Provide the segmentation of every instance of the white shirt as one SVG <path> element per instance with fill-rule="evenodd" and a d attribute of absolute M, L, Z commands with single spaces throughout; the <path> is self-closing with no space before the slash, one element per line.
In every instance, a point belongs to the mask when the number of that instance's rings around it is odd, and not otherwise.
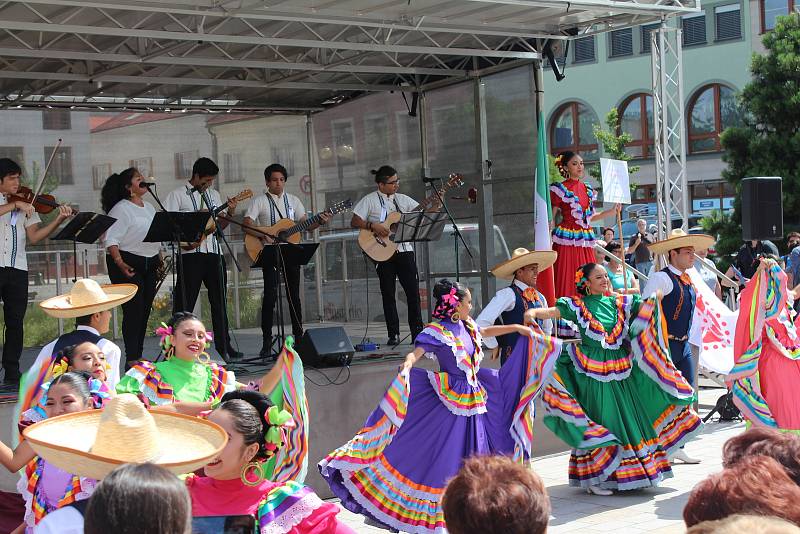
<path fill-rule="evenodd" d="M 389 213 L 398 211 L 403 212 L 411 212 L 420 204 L 413 199 L 406 195 L 399 193 L 389 196 L 382 193 L 376 190 L 362 198 L 353 209 L 353 213 L 366 222 L 381 223 L 385 220 Z M 398 252 L 407 252 L 412 250 L 412 243 L 400 243 L 398 246 Z"/>
<path fill-rule="evenodd" d="M 156 212 L 153 206 L 145 201 L 143 207 L 125 199 L 120 201 L 109 211 L 108 215 L 117 219 L 107 231 L 104 238 L 104 244 L 105 248 L 116 245 L 123 251 L 145 257 L 152 257 L 159 253 L 161 246 L 158 242 L 152 243 L 143 241 L 150 227 Z"/>
<path fill-rule="evenodd" d="M 48 514 L 37 524 L 33 530 L 34 534 L 83 534 L 85 522 L 84 517 L 78 510 L 71 506 L 67 506 L 56 510 Z"/>
<path fill-rule="evenodd" d="M 1 216 L 0 217 L 0 243 L 2 243 L 2 254 L 0 257 L 0 267 L 12 267 L 26 272 L 28 268 L 26 253 L 26 238 L 27 240 L 26 228 L 41 221 L 38 213 L 34 212 L 30 217 L 26 217 L 24 213 L 18 210 L 14 210 Z M 8 203 L 5 195 L 0 195 L 0 205 L 4 205 Z"/>
<path fill-rule="evenodd" d="M 477 317 L 476 322 L 480 328 L 494 325 L 496 321 L 502 313 L 512 310 L 516 304 L 516 296 L 514 290 L 509 286 L 498 291 L 492 299 Z M 542 328 L 545 334 L 550 335 L 552 332 L 553 324 L 551 319 L 545 319 L 542 323 Z M 498 344 L 496 338 L 492 337 L 484 337 L 483 342 L 486 347 L 493 350 Z M 518 280 L 514 280 L 514 284 L 524 291 L 530 286 Z"/>
<path fill-rule="evenodd" d="M 642 297 L 646 298 L 655 295 L 657 290 L 661 290 L 662 295 L 666 296 L 673 290 L 673 282 L 669 275 L 660 270 L 651 274 L 647 283 L 641 293 Z M 667 268 L 677 276 L 680 277 L 683 273 L 670 264 Z"/>
<path fill-rule="evenodd" d="M 102 338 L 97 344 L 106 357 L 106 361 L 110 365 L 110 369 L 107 373 L 106 385 L 113 391 L 120 379 L 120 374 L 119 369 L 121 357 L 121 348 L 108 339 Z M 39 369 L 49 361 L 58 338 L 42 348 L 33 364 L 30 369 Z M 96 335 L 100 335 L 98 331 L 92 327 L 84 325 L 79 325 L 75 330 L 81 330 L 88 331 Z"/>
<path fill-rule="evenodd" d="M 215 190 L 209 188 L 202 195 L 196 191 L 192 191 L 193 185 L 189 182 L 188 184 L 174 190 L 168 194 L 163 202 L 164 206 L 168 211 L 189 212 L 197 212 L 204 209 L 211 210 L 222 205 L 222 201 L 219 193 Z M 199 252 L 216 254 L 222 252 L 218 245 L 217 239 L 215 235 L 211 233 L 202 243 L 198 248 L 191 251 L 184 251 L 183 254 Z M 205 199 L 211 202 L 211 206 L 208 206 Z"/>
<path fill-rule="evenodd" d="M 305 209 L 299 198 L 294 195 L 284 192 L 280 197 L 266 191 L 263 194 L 256 196 L 250 204 L 244 216 L 252 220 L 256 226 L 268 227 L 274 225 L 280 220 L 286 218 L 296 221 L 300 221 L 306 214 Z"/>

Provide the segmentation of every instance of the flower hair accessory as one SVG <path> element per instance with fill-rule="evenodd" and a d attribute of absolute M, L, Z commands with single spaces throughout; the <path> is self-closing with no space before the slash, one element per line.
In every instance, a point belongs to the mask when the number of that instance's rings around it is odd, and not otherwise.
<path fill-rule="evenodd" d="M 51 375 L 52 379 L 68 372 L 68 363 L 65 358 L 61 358 L 58 362 L 54 364 L 52 370 Z"/>
<path fill-rule="evenodd" d="M 446 303 L 453 307 L 457 305 L 460 301 L 457 296 L 457 289 L 454 287 L 452 287 L 449 292 L 449 293 L 442 295 L 441 300 Z"/>
<path fill-rule="evenodd" d="M 286 431 L 296 426 L 294 421 L 291 415 L 288 411 L 279 409 L 275 406 L 271 406 L 267 411 L 265 415 L 266 420 L 270 426 L 265 435 L 265 447 L 267 451 L 275 452 L 282 445 L 287 441 L 286 436 Z"/>
<path fill-rule="evenodd" d="M 581 266 L 576 272 L 575 275 L 575 286 L 579 293 L 584 293 L 585 284 L 589 282 L 584 272 L 584 270 Z"/>
<path fill-rule="evenodd" d="M 205 334 L 205 347 L 206 349 L 210 348 L 211 344 L 213 340 L 213 336 L 212 332 L 206 331 Z"/>
<path fill-rule="evenodd" d="M 562 166 L 564 157 L 562 153 L 555 158 L 555 164 L 558 166 Z"/>
<path fill-rule="evenodd" d="M 174 331 L 172 326 L 168 326 L 166 323 L 162 322 L 160 326 L 155 330 L 155 334 L 160 336 L 159 346 L 166 352 L 171 348 L 171 337 Z"/>

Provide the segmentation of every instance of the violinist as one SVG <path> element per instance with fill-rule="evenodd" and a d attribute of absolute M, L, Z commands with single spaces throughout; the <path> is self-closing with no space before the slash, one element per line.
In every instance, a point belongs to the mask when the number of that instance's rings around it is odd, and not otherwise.
<path fill-rule="evenodd" d="M 68 206 L 57 206 L 58 214 L 52 221 L 43 225 L 32 204 L 12 197 L 20 190 L 21 167 L 9 158 L 0 158 L 0 241 L 2 245 L 2 254 L 0 258 L 0 299 L 3 303 L 3 309 L 5 321 L 4 344 L 2 356 L 2 364 L 4 371 L 4 384 L 17 387 L 20 377 L 19 362 L 23 346 L 23 322 L 27 307 L 28 295 L 28 269 L 26 253 L 26 242 L 34 244 L 44 239 L 53 233 L 63 221 L 72 215 L 72 209 Z"/>

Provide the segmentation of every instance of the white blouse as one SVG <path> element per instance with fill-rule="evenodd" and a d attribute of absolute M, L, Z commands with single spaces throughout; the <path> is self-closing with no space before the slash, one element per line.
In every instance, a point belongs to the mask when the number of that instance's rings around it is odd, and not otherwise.
<path fill-rule="evenodd" d="M 144 206 L 140 206 L 126 199 L 120 201 L 109 211 L 108 215 L 117 219 L 115 223 L 107 230 L 104 240 L 105 248 L 116 245 L 123 251 L 145 257 L 152 257 L 159 253 L 161 246 L 159 242 L 152 243 L 143 241 L 150 227 L 156 212 L 154 206 L 144 201 Z"/>

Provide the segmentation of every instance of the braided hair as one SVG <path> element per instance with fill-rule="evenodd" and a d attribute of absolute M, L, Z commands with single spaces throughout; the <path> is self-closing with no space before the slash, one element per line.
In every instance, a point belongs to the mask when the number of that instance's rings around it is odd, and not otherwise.
<path fill-rule="evenodd" d="M 432 316 L 437 319 L 442 320 L 449 320 L 462 300 L 466 295 L 468 290 L 466 286 L 456 281 L 451 281 L 447 279 L 441 279 L 435 285 L 433 291 L 433 296 L 436 299 Z"/>

